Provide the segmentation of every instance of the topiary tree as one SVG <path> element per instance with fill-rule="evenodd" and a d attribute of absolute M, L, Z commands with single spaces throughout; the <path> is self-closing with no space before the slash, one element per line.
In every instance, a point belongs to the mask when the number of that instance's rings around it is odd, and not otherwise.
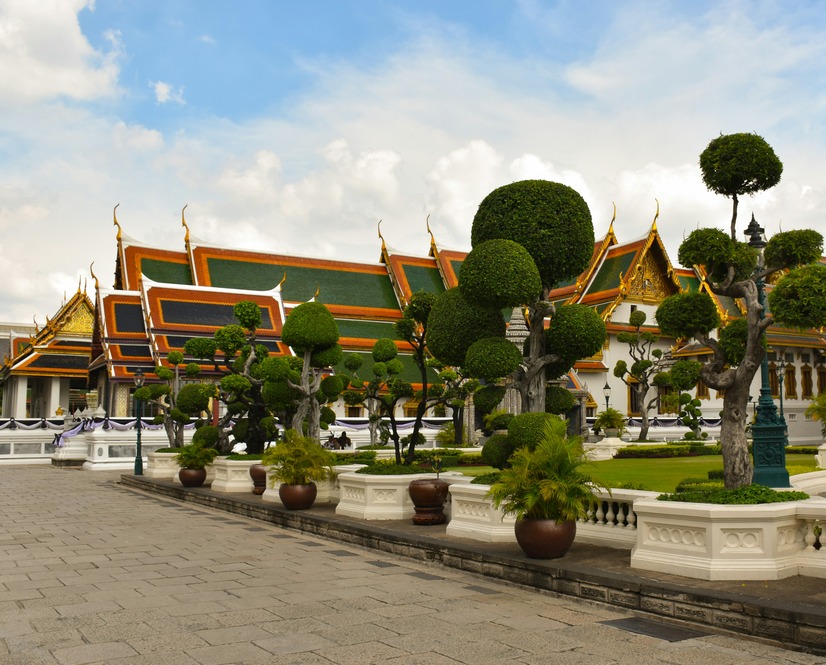
<path fill-rule="evenodd" d="M 555 286 L 580 274 L 587 266 L 593 252 L 594 236 L 590 212 L 586 203 L 576 191 L 562 184 L 530 179 L 495 189 L 481 203 L 474 219 L 471 235 L 472 250 L 465 259 L 459 274 L 459 286 L 440 295 L 434 303 L 428 323 L 428 348 L 437 359 L 445 364 L 465 368 L 469 373 L 490 383 L 503 378 L 520 393 L 523 411 L 543 412 L 545 408 L 545 382 L 567 373 L 577 359 L 592 355 L 600 349 L 605 337 L 604 321 L 590 308 L 579 305 L 554 306 L 547 297 Z M 513 353 L 503 344 L 505 324 L 501 309 L 521 308 L 530 332 L 524 351 Z M 545 322 L 550 316 L 550 329 L 546 335 Z"/>
<path fill-rule="evenodd" d="M 635 394 L 640 409 L 642 422 L 639 434 L 638 441 L 646 441 L 650 427 L 649 411 L 657 404 L 658 397 L 657 393 L 646 403 L 646 397 L 653 383 L 653 377 L 660 373 L 668 359 L 660 349 L 653 348 L 660 336 L 648 331 L 641 331 L 647 317 L 644 311 L 636 310 L 629 316 L 629 322 L 634 328 L 633 332 L 622 331 L 617 334 L 617 341 L 628 345 L 628 351 L 632 361 L 631 366 L 624 360 L 618 360 L 613 371 L 614 376 L 621 379 Z"/>
<path fill-rule="evenodd" d="M 711 190 L 733 198 L 731 234 L 714 229 L 697 229 L 679 246 L 679 262 L 686 267 L 704 266 L 708 288 L 715 294 L 738 299 L 742 306 L 746 323 L 727 333 L 728 339 L 711 337 L 720 324 L 714 301 L 705 293 L 684 293 L 669 297 L 658 307 L 656 319 L 663 334 L 677 338 L 695 338 L 712 350 L 711 360 L 703 365 L 700 375 L 707 386 L 725 392 L 722 415 L 721 438 L 726 488 L 733 488 L 750 484 L 753 472 L 745 434 L 749 390 L 764 353 L 764 331 L 774 323 L 792 326 L 820 327 L 826 324 L 822 295 L 826 287 L 826 267 L 811 266 L 794 269 L 818 261 L 822 251 L 822 235 L 810 230 L 778 233 L 766 243 L 754 218 L 746 232 L 751 240 L 751 245 L 736 240 L 737 196 L 761 191 L 778 183 L 783 166 L 762 138 L 748 134 L 737 134 L 713 140 L 700 157 L 703 179 Z M 792 271 L 780 279 L 769 298 L 772 313 L 767 315 L 759 294 L 766 277 L 788 269 Z"/>
<path fill-rule="evenodd" d="M 316 439 L 320 438 L 320 429 L 321 403 L 318 399 L 323 377 L 322 370 L 337 364 L 342 360 L 343 353 L 341 347 L 338 343 L 339 335 L 337 324 L 327 308 L 321 302 L 306 302 L 295 307 L 286 318 L 282 330 L 282 341 L 291 347 L 303 361 L 299 380 L 295 382 L 294 377 L 287 377 L 287 383 L 299 396 L 297 408 L 290 427 L 299 432 L 306 432 L 307 436 Z M 332 394 L 327 394 L 325 402 L 335 398 Z"/>

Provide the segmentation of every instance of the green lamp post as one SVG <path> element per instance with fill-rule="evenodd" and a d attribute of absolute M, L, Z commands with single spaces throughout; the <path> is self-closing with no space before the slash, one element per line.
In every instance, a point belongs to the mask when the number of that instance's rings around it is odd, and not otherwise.
<path fill-rule="evenodd" d="M 136 454 L 134 464 L 134 475 L 138 476 L 143 475 L 143 465 L 141 441 L 141 430 L 142 402 L 135 396 L 136 430 Z M 137 390 L 143 386 L 145 377 L 142 369 L 138 368 L 134 374 L 134 383 Z"/>
<path fill-rule="evenodd" d="M 770 487 L 790 487 L 789 476 L 785 463 L 785 450 L 787 443 L 786 424 L 783 416 L 779 415 L 773 400 L 769 378 L 768 353 L 764 352 L 761 367 L 761 387 L 756 409 L 756 419 L 752 427 L 753 439 L 753 460 L 754 464 L 753 483 Z M 758 225 L 752 213 L 752 219 L 745 231 L 749 245 L 759 251 L 757 272 L 764 268 L 763 251 L 766 245 L 765 230 Z M 761 318 L 765 316 L 766 301 L 763 276 L 756 280 L 759 302 L 762 307 Z"/>

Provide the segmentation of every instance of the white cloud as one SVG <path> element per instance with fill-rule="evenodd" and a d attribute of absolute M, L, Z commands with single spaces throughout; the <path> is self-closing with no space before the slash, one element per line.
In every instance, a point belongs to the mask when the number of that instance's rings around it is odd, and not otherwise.
<path fill-rule="evenodd" d="M 154 90 L 157 103 L 161 104 L 165 104 L 169 102 L 173 102 L 183 106 L 185 103 L 183 96 L 183 86 L 176 88 L 171 84 L 163 81 L 150 81 L 148 86 Z"/>
<path fill-rule="evenodd" d="M 122 51 L 119 32 L 110 31 L 106 36 L 111 49 L 105 53 L 95 50 L 82 33 L 77 18 L 78 12 L 91 6 L 90 0 L 45 0 L 34 2 L 27 0 L 7 0 L 0 5 L 0 78 L 3 82 L 3 92 L 0 96 L 0 104 L 5 106 L 16 105 L 63 96 L 77 100 L 88 100 L 114 95 L 117 91 L 117 82 Z"/>

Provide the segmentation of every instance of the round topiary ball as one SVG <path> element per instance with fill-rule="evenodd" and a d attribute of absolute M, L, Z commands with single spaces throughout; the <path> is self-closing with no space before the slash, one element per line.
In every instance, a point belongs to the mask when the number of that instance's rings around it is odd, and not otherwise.
<path fill-rule="evenodd" d="M 558 420 L 558 416 L 543 412 L 529 412 L 515 415 L 508 425 L 508 437 L 515 449 L 525 446 L 533 450 L 543 435 L 547 423 L 552 420 Z"/>
<path fill-rule="evenodd" d="M 306 302 L 295 307 L 287 317 L 282 328 L 282 341 L 293 348 L 297 353 L 303 353 L 308 350 L 330 347 L 338 342 L 339 334 L 336 323 L 329 311 L 323 304 L 316 302 Z"/>
<path fill-rule="evenodd" d="M 474 218 L 471 235 L 471 243 L 474 248 L 486 241 L 501 238 L 512 240 L 524 247 L 532 257 L 545 287 L 550 288 L 566 280 L 578 276 L 587 266 L 593 253 L 594 235 L 592 220 L 587 203 L 575 190 L 563 184 L 540 180 L 525 180 L 501 187 L 490 193 L 482 202 Z"/>
<path fill-rule="evenodd" d="M 471 345 L 467 351 L 465 361 L 465 367 L 470 376 L 488 381 L 495 381 L 509 374 L 518 368 L 523 359 L 520 351 L 511 341 L 504 337 L 490 337 L 478 340 Z"/>
<path fill-rule="evenodd" d="M 565 360 L 574 360 L 589 357 L 600 351 L 605 341 L 606 331 L 605 323 L 596 311 L 589 306 L 578 304 L 570 304 L 559 307 L 553 316 L 547 331 L 546 346 L 548 352 L 556 355 Z"/>
<path fill-rule="evenodd" d="M 506 390 L 504 386 L 491 385 L 487 385 L 478 389 L 473 395 L 474 404 L 477 410 L 484 414 L 492 412 L 500 403 L 505 396 Z"/>
<path fill-rule="evenodd" d="M 515 449 L 507 435 L 500 434 L 494 435 L 487 439 L 482 449 L 481 455 L 484 463 L 496 469 L 506 469 L 509 465 L 508 461 Z"/>
<path fill-rule="evenodd" d="M 545 411 L 552 414 L 561 416 L 571 410 L 577 402 L 569 390 L 561 386 L 553 385 L 546 386 Z"/>
<path fill-rule="evenodd" d="M 465 299 L 478 305 L 500 309 L 521 305 L 535 301 L 541 296 L 542 286 L 540 275 L 532 258 L 526 249 L 516 242 L 506 239 L 494 239 L 479 244 L 468 254 L 461 266 L 459 277 L 459 286 Z"/>
<path fill-rule="evenodd" d="M 452 288 L 439 295 L 432 306 L 427 325 L 427 341 L 429 351 L 440 361 L 446 365 L 459 367 L 464 365 L 467 350 L 475 341 L 487 337 L 505 336 L 505 322 L 500 310 L 482 308 L 467 302 L 458 288 Z"/>

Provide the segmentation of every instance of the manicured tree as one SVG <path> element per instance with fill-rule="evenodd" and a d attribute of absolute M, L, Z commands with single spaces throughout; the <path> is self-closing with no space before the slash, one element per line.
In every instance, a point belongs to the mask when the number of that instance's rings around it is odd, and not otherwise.
<path fill-rule="evenodd" d="M 826 266 L 807 266 L 817 261 L 822 253 L 822 235 L 809 229 L 775 234 L 767 243 L 758 237 L 756 221 L 749 229 L 753 246 L 736 240 L 737 194 L 758 192 L 777 183 L 783 168 L 773 151 L 762 146 L 763 140 L 747 133 L 713 140 L 699 160 L 704 180 L 711 190 L 733 198 L 731 234 L 715 229 L 696 229 L 679 247 L 678 258 L 683 266 L 704 266 L 706 282 L 713 293 L 739 299 L 744 309 L 745 325 L 729 326 L 720 333 L 720 341 L 711 336 L 720 323 L 713 300 L 705 293 L 684 293 L 669 297 L 658 307 L 656 319 L 663 334 L 677 338 L 695 338 L 712 350 L 711 360 L 703 365 L 700 376 L 707 386 L 724 392 L 721 435 L 726 488 L 734 488 L 750 484 L 753 471 L 745 434 L 749 390 L 764 353 L 764 331 L 774 323 L 797 327 L 818 327 L 826 325 L 823 296 L 826 291 Z M 788 269 L 792 271 L 780 279 L 769 298 L 771 314 L 766 314 L 759 298 L 758 284 L 771 275 Z M 763 255 L 757 250 L 765 245 Z"/>
<path fill-rule="evenodd" d="M 618 360 L 613 370 L 614 376 L 621 379 L 635 394 L 640 409 L 642 421 L 638 441 L 646 441 L 650 426 L 649 412 L 656 404 L 658 398 L 656 394 L 646 403 L 646 397 L 652 385 L 653 377 L 662 371 L 663 365 L 667 360 L 660 349 L 653 348 L 660 336 L 648 331 L 642 331 L 641 328 L 647 318 L 644 312 L 636 310 L 629 316 L 629 323 L 636 329 L 632 332 L 623 331 L 617 334 L 617 341 L 627 345 L 632 362 L 630 368 L 625 360 Z"/>
<path fill-rule="evenodd" d="M 679 423 L 690 428 L 692 437 L 687 435 L 686 439 L 693 438 L 698 439 L 700 435 L 701 400 L 693 397 L 688 391 L 694 388 L 700 378 L 701 363 L 693 360 L 681 359 L 674 364 L 670 370 L 655 375 L 655 385 L 671 387 L 675 392 L 665 397 L 666 406 L 669 411 L 678 413 Z"/>
<path fill-rule="evenodd" d="M 457 446 L 462 445 L 464 438 L 464 411 L 467 399 L 479 389 L 480 384 L 477 379 L 468 378 L 461 368 L 446 367 L 434 359 L 430 359 L 429 364 L 438 374 L 440 383 L 432 385 L 429 390 L 429 397 L 428 406 L 440 404 L 451 409 L 451 415 L 454 435 L 453 442 Z"/>
<path fill-rule="evenodd" d="M 343 394 L 344 402 L 351 406 L 363 405 L 368 414 L 368 427 L 371 445 L 378 445 L 383 403 L 381 395 L 388 390 L 388 383 L 394 380 L 403 370 L 402 362 L 397 358 L 398 350 L 395 342 L 389 338 L 381 338 L 375 342 L 371 352 L 373 360 L 372 372 L 373 376 L 368 382 L 359 378 L 358 372 L 364 362 L 360 354 L 348 354 L 344 359 L 344 367 L 350 374 L 346 375 L 349 387 Z"/>
<path fill-rule="evenodd" d="M 394 330 L 399 337 L 409 343 L 413 349 L 413 359 L 419 371 L 422 388 L 420 392 L 413 432 L 410 438 L 410 442 L 405 453 L 404 464 L 410 464 L 414 462 L 415 448 L 419 440 L 423 417 L 428 406 L 429 387 L 430 383 L 428 359 L 426 354 L 428 333 L 427 329 L 428 319 L 436 297 L 434 293 L 418 292 L 412 294 L 409 302 L 404 309 L 403 318 L 394 324 Z M 397 462 L 400 461 L 399 449 L 397 444 Z"/>
<path fill-rule="evenodd" d="M 471 236 L 472 249 L 460 269 L 458 294 L 452 290 L 439 295 L 429 319 L 429 348 L 435 357 L 446 364 L 474 369 L 469 373 L 489 381 L 497 374 L 520 393 L 523 411 L 541 412 L 545 407 L 545 381 L 563 376 L 579 358 L 590 356 L 601 348 L 605 335 L 604 323 L 592 309 L 577 305 L 556 306 L 547 299 L 551 290 L 564 281 L 578 276 L 587 266 L 593 252 L 594 236 L 590 212 L 586 203 L 576 191 L 559 183 L 534 180 L 513 183 L 493 191 L 481 203 L 474 219 Z M 530 335 L 523 353 L 510 354 L 501 342 L 481 341 L 487 338 L 504 338 L 504 321 L 500 310 L 520 306 Z M 545 333 L 545 320 L 550 317 L 550 334 Z"/>
<path fill-rule="evenodd" d="M 318 439 L 320 435 L 320 404 L 317 398 L 323 377 L 321 369 L 339 364 L 342 358 L 342 349 L 338 343 L 339 335 L 337 324 L 327 308 L 319 302 L 305 302 L 294 308 L 285 320 L 282 330 L 282 341 L 291 347 L 303 360 L 299 383 L 288 379 L 289 386 L 300 394 L 300 400 L 291 424 L 291 428 L 301 432 L 306 431 L 308 436 Z"/>
<path fill-rule="evenodd" d="M 171 351 L 167 357 L 168 366 L 155 367 L 155 374 L 165 383 L 147 384 L 136 391 L 136 398 L 143 402 L 153 403 L 158 411 L 156 422 L 163 424 L 169 443 L 171 447 L 182 447 L 184 443 L 184 426 L 191 422 L 192 417 L 205 413 L 207 422 L 211 415 L 211 403 L 216 391 L 214 386 L 208 383 L 188 384 L 181 389 L 180 382 L 180 371 L 185 357 L 180 351 Z M 200 373 L 200 366 L 196 363 L 190 363 L 185 366 L 185 373 L 188 378 L 194 378 Z"/>

